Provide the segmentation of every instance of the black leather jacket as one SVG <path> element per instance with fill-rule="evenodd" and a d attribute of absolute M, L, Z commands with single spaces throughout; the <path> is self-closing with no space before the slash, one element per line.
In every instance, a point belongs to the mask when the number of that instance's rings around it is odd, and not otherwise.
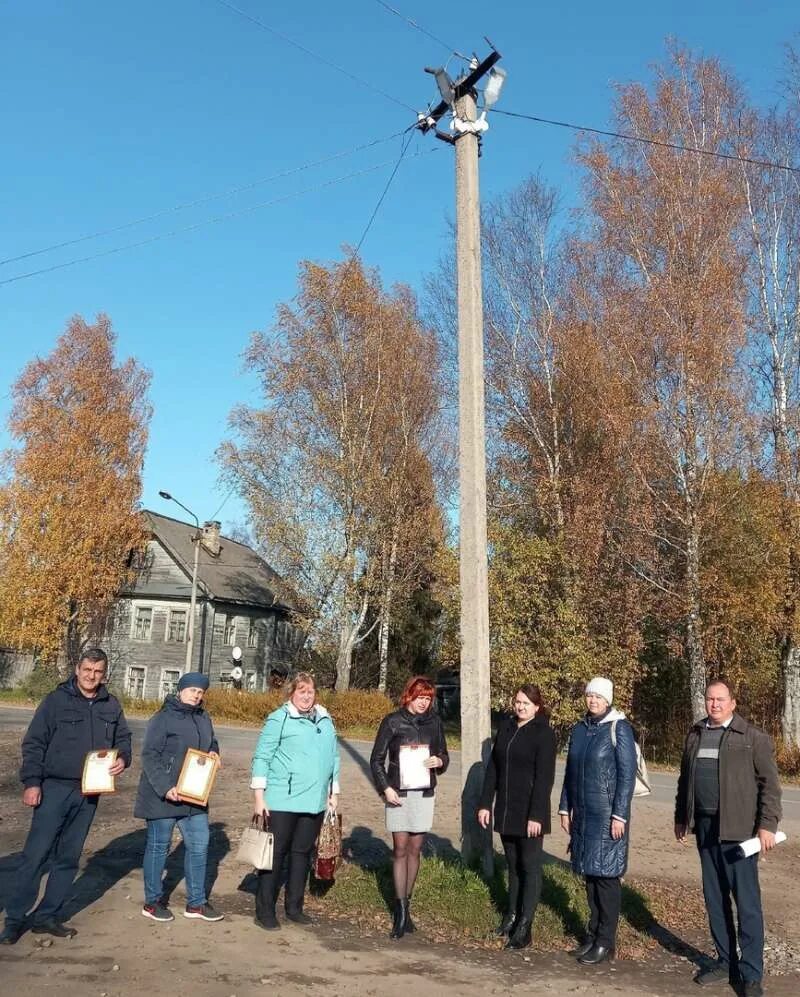
<path fill-rule="evenodd" d="M 370 766 L 374 783 L 378 793 L 382 795 L 387 787 L 393 788 L 401 795 L 406 795 L 407 790 L 400 790 L 399 750 L 402 745 L 424 744 L 429 746 L 430 754 L 441 759 L 442 767 L 431 771 L 431 788 L 423 791 L 424 796 L 434 796 L 437 774 L 444 774 L 449 764 L 449 759 L 443 726 L 439 715 L 430 712 L 417 716 L 403 708 L 386 716 L 381 723 L 377 733 L 370 759 Z"/>

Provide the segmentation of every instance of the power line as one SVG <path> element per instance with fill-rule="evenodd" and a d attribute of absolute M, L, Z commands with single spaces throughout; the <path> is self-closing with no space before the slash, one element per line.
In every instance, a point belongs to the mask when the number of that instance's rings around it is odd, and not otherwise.
<path fill-rule="evenodd" d="M 378 88 L 368 81 L 354 74 L 321 55 L 308 48 L 257 18 L 226 0 L 217 0 L 218 3 L 302 52 L 364 87 L 374 92 L 395 104 L 409 110 L 413 113 L 417 113 L 416 109 Z"/>
<path fill-rule="evenodd" d="M 698 147 L 688 146 L 647 137 L 596 128 L 532 115 L 493 108 L 492 113 L 584 132 L 670 149 L 675 151 L 698 154 L 729 161 L 736 162 L 794 173 L 800 173 L 800 167 L 751 158 Z"/>
<path fill-rule="evenodd" d="M 446 49 L 448 53 L 453 54 L 462 59 L 469 61 L 467 57 L 427 30 L 414 20 L 403 14 L 398 10 L 382 0 L 375 0 L 379 5 L 405 22 L 415 29 Z"/>
<path fill-rule="evenodd" d="M 373 166 L 341 176 L 317 185 L 298 190 L 282 196 L 241 209 L 207 219 L 141 240 L 106 250 L 84 257 L 75 259 L 11 277 L 0 281 L 0 286 L 70 267 L 147 245 L 182 234 L 194 231 L 203 227 L 246 215 L 260 209 L 272 206 L 310 193 L 314 193 L 344 182 L 373 172 L 391 164 L 390 160 Z M 423 152 L 414 153 L 415 158 L 436 151 L 438 146 Z M 399 166 L 397 162 L 392 177 Z"/>
<path fill-rule="evenodd" d="M 24 260 L 53 251 L 123 231 L 172 214 L 244 192 L 265 184 L 338 160 L 392 140 L 404 134 L 405 129 L 387 136 L 332 155 L 328 157 L 303 164 L 225 191 L 209 194 L 188 202 L 180 203 L 174 206 L 131 221 L 97 231 L 4 259 L 0 259 L 0 266 Z"/>

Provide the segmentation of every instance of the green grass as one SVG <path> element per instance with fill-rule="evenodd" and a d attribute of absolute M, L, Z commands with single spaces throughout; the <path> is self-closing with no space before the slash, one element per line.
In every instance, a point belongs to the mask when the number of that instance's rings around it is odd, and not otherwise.
<path fill-rule="evenodd" d="M 504 860 L 496 855 L 494 875 L 488 882 L 472 869 L 465 866 L 454 853 L 447 857 L 423 857 L 412 904 L 415 923 L 428 939 L 497 949 L 504 943 L 494 933 L 507 902 Z M 390 861 L 373 868 L 365 868 L 352 863 L 343 864 L 332 887 L 317 889 L 311 903 L 319 911 L 331 916 L 355 920 L 363 927 L 383 933 L 388 931 L 393 894 Z M 544 865 L 542 898 L 534 922 L 534 948 L 543 951 L 559 951 L 573 947 L 582 934 L 588 919 L 588 909 L 583 881 L 561 862 L 548 862 Z M 653 937 L 670 904 L 647 884 L 626 883 L 623 890 L 623 909 L 618 940 L 618 950 L 622 958 L 640 958 L 657 944 Z"/>

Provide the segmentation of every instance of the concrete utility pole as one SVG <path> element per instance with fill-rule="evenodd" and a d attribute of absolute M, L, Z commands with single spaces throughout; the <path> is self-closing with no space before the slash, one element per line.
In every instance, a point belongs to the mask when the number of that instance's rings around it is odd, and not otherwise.
<path fill-rule="evenodd" d="M 479 135 L 465 131 L 456 141 L 455 150 L 457 233 L 456 242 L 458 311 L 460 536 L 461 732 L 462 799 L 462 851 L 468 859 L 485 848 L 476 817 L 487 747 L 490 743 L 490 680 L 486 498 L 485 420 L 479 179 L 478 167 Z M 455 114 L 464 122 L 476 121 L 476 103 L 471 91 L 455 101 Z"/>
<path fill-rule="evenodd" d="M 435 76 L 443 101 L 426 117 L 421 116 L 420 127 L 424 132 L 434 127 L 448 108 L 453 112 L 452 135 L 435 130 L 436 137 L 455 145 L 457 233 L 456 239 L 458 312 L 460 539 L 460 623 L 461 645 L 460 668 L 462 805 L 462 853 L 467 862 L 480 856 L 485 873 L 492 872 L 491 833 L 480 829 L 476 817 L 484 770 L 491 744 L 487 526 L 486 521 L 486 465 L 480 211 L 478 162 L 481 132 L 488 128 L 485 112 L 478 118 L 474 86 L 486 73 L 491 73 L 485 94 L 486 109 L 497 100 L 505 74 L 492 68 L 501 56 L 495 50 L 484 62 L 472 61 L 468 75 L 453 83 L 444 69 L 427 70 Z"/>

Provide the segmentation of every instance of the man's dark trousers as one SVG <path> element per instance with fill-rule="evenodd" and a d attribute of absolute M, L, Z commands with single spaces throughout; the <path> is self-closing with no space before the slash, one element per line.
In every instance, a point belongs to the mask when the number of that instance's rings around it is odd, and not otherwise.
<path fill-rule="evenodd" d="M 703 889 L 711 933 L 721 962 L 730 966 L 735 977 L 736 969 L 743 982 L 756 982 L 762 979 L 763 969 L 764 926 L 757 866 L 758 855 L 745 858 L 741 857 L 736 842 L 719 842 L 719 816 L 698 815 L 695 822 L 695 831 L 701 864 Z M 738 920 L 738 933 L 731 898 L 735 901 Z M 737 957 L 737 942 L 741 955 Z"/>
<path fill-rule="evenodd" d="M 85 797 L 81 794 L 79 782 L 64 782 L 46 779 L 42 786 L 42 803 L 34 810 L 30 830 L 24 847 L 22 861 L 16 871 L 15 881 L 16 887 L 6 906 L 6 926 L 22 925 L 27 913 L 36 901 L 45 864 L 50 858 L 50 871 L 44 895 L 32 918 L 33 924 L 59 919 L 59 914 L 75 878 L 84 844 L 96 812 L 98 796 Z"/>

